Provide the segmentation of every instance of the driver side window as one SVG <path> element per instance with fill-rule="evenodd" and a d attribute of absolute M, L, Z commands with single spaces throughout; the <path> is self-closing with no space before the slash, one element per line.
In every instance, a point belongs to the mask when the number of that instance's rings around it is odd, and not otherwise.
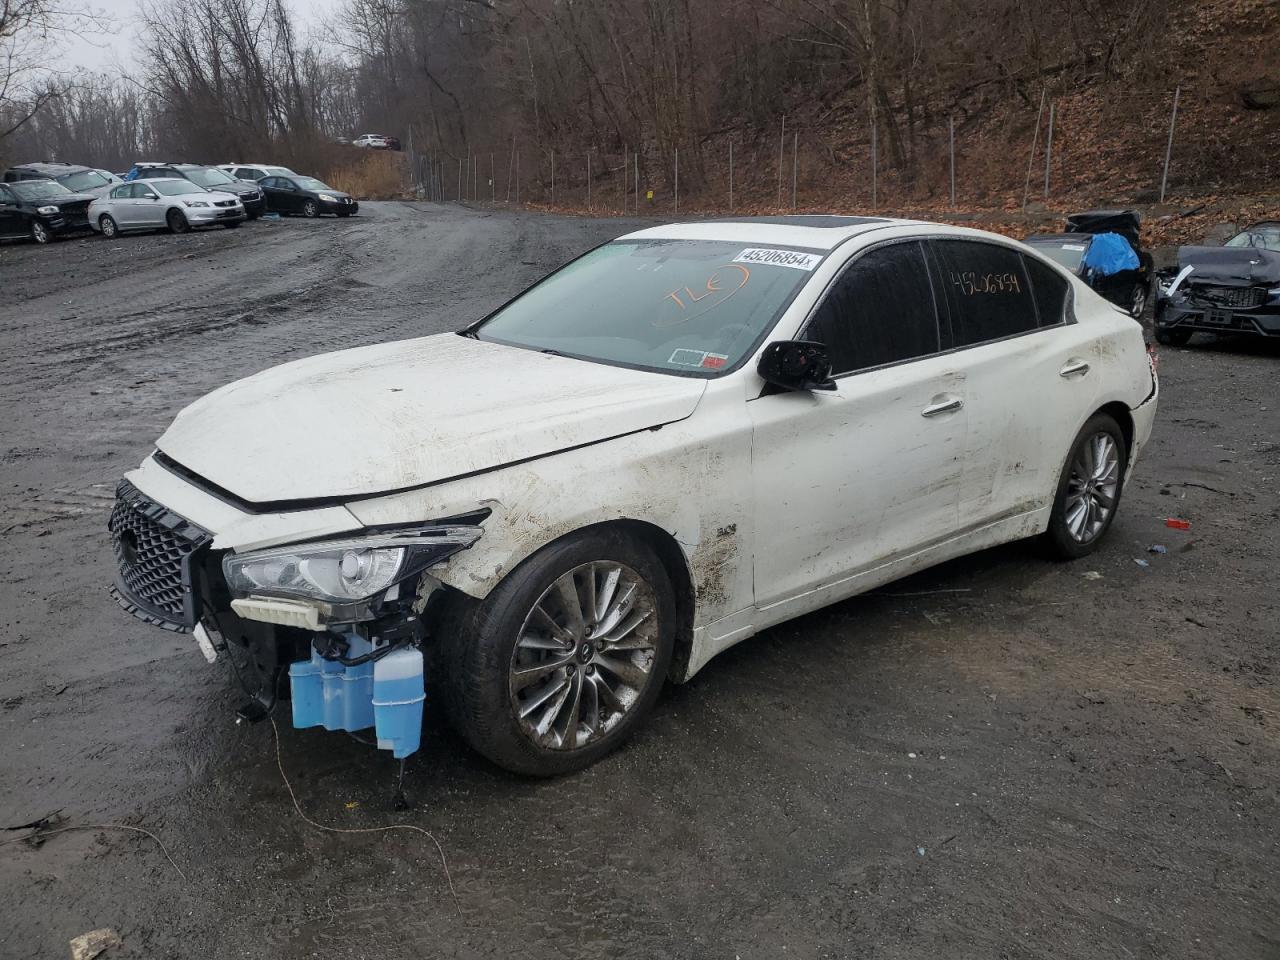
<path fill-rule="evenodd" d="M 826 344 L 834 376 L 936 354 L 942 349 L 937 309 L 931 278 L 922 244 L 918 241 L 906 241 L 872 249 L 851 262 L 830 287 L 800 337 Z"/>

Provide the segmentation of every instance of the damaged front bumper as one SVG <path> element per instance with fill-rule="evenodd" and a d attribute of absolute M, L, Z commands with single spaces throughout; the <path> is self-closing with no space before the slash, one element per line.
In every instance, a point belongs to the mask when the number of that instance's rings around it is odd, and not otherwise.
<path fill-rule="evenodd" d="M 1249 305 L 1241 306 L 1190 296 L 1161 299 L 1157 305 L 1155 327 L 1162 331 L 1193 331 L 1273 337 L 1280 337 L 1280 286 L 1273 290 L 1259 291 L 1253 296 L 1240 299 Z M 1241 292 L 1251 292 L 1247 287 Z"/>
<path fill-rule="evenodd" d="M 427 570 L 478 541 L 487 510 L 442 523 L 427 522 L 408 528 L 367 530 L 342 506 L 286 513 L 252 514 L 167 470 L 152 457 L 120 483 L 109 526 L 117 567 L 114 595 L 126 610 L 151 624 L 178 631 L 193 631 L 204 655 L 225 652 L 251 702 L 240 711 L 252 719 L 266 716 L 283 696 L 291 695 L 294 726 L 354 731 L 375 728 L 379 745 L 401 758 L 416 750 L 421 726 L 424 679 L 422 643 L 429 633 L 427 625 L 446 590 Z"/>

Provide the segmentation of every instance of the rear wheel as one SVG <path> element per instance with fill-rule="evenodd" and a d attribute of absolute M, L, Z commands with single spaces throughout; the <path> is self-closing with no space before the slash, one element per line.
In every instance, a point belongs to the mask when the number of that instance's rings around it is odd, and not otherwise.
<path fill-rule="evenodd" d="M 1185 346 L 1189 341 L 1192 335 L 1192 331 L 1183 329 L 1155 327 L 1155 338 L 1159 344 L 1180 347 Z"/>
<path fill-rule="evenodd" d="M 47 244 L 55 241 L 55 234 L 46 224 L 39 220 L 33 220 L 31 224 L 31 236 L 34 241 L 39 244 Z"/>
<path fill-rule="evenodd" d="M 305 201 L 302 208 L 302 212 L 305 217 L 314 218 L 319 215 L 319 209 L 316 201 L 308 199 L 310 200 Z"/>
<path fill-rule="evenodd" d="M 1128 298 L 1128 312 L 1134 319 L 1141 320 L 1146 310 L 1148 295 L 1147 285 L 1142 282 L 1136 282 L 1133 287 Z"/>
<path fill-rule="evenodd" d="M 517 568 L 483 601 L 459 612 L 449 661 L 447 695 L 453 722 L 474 748 L 500 766 L 517 773 L 549 776 L 581 769 L 615 749 L 637 729 L 659 696 L 673 653 L 676 614 L 672 588 L 664 566 L 650 548 L 619 531 L 604 529 L 579 534 L 547 547 Z"/>
<path fill-rule="evenodd" d="M 1076 437 L 1061 474 L 1045 539 L 1050 551 L 1060 559 L 1075 559 L 1092 553 L 1113 521 L 1120 499 L 1128 453 L 1123 434 L 1115 420 L 1109 414 L 1099 413 L 1091 418 Z"/>
<path fill-rule="evenodd" d="M 179 210 L 175 209 L 171 209 L 166 216 L 166 223 L 169 231 L 176 234 L 190 231 L 190 226 L 184 214 Z"/>
<path fill-rule="evenodd" d="M 118 224 L 110 214 L 103 214 L 99 220 L 99 225 L 100 231 L 104 238 L 111 239 L 116 238 L 119 232 Z"/>

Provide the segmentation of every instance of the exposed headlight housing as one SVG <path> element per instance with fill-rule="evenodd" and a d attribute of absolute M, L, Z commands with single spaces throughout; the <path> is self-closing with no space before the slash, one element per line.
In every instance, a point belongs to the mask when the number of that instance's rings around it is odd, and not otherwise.
<path fill-rule="evenodd" d="M 385 591 L 388 587 L 418 573 L 477 542 L 483 532 L 479 526 L 443 526 L 282 547 L 229 555 L 223 558 L 223 573 L 234 597 L 280 597 L 343 605 L 367 600 Z"/>
<path fill-rule="evenodd" d="M 54 215 L 60 213 L 60 208 L 54 205 L 47 205 L 37 208 L 37 213 L 44 215 Z"/>
<path fill-rule="evenodd" d="M 184 200 L 183 202 L 185 206 L 195 208 L 202 208 L 211 206 L 208 202 L 201 200 L 196 200 L 192 201 Z"/>

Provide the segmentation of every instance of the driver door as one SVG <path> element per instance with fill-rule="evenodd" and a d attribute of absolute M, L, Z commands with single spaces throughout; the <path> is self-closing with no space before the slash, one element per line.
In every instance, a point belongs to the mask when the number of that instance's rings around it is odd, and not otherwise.
<path fill-rule="evenodd" d="M 768 611 L 758 624 L 776 622 L 856 592 L 867 578 L 889 579 L 888 566 L 956 535 L 959 487 L 966 439 L 965 376 L 948 350 L 950 335 L 925 246 L 917 239 L 884 244 L 856 256 L 833 283 L 798 338 L 823 342 L 829 348 L 835 391 L 769 392 L 747 404 L 753 427 L 752 455 L 756 529 L 755 592 L 757 609 Z"/>

